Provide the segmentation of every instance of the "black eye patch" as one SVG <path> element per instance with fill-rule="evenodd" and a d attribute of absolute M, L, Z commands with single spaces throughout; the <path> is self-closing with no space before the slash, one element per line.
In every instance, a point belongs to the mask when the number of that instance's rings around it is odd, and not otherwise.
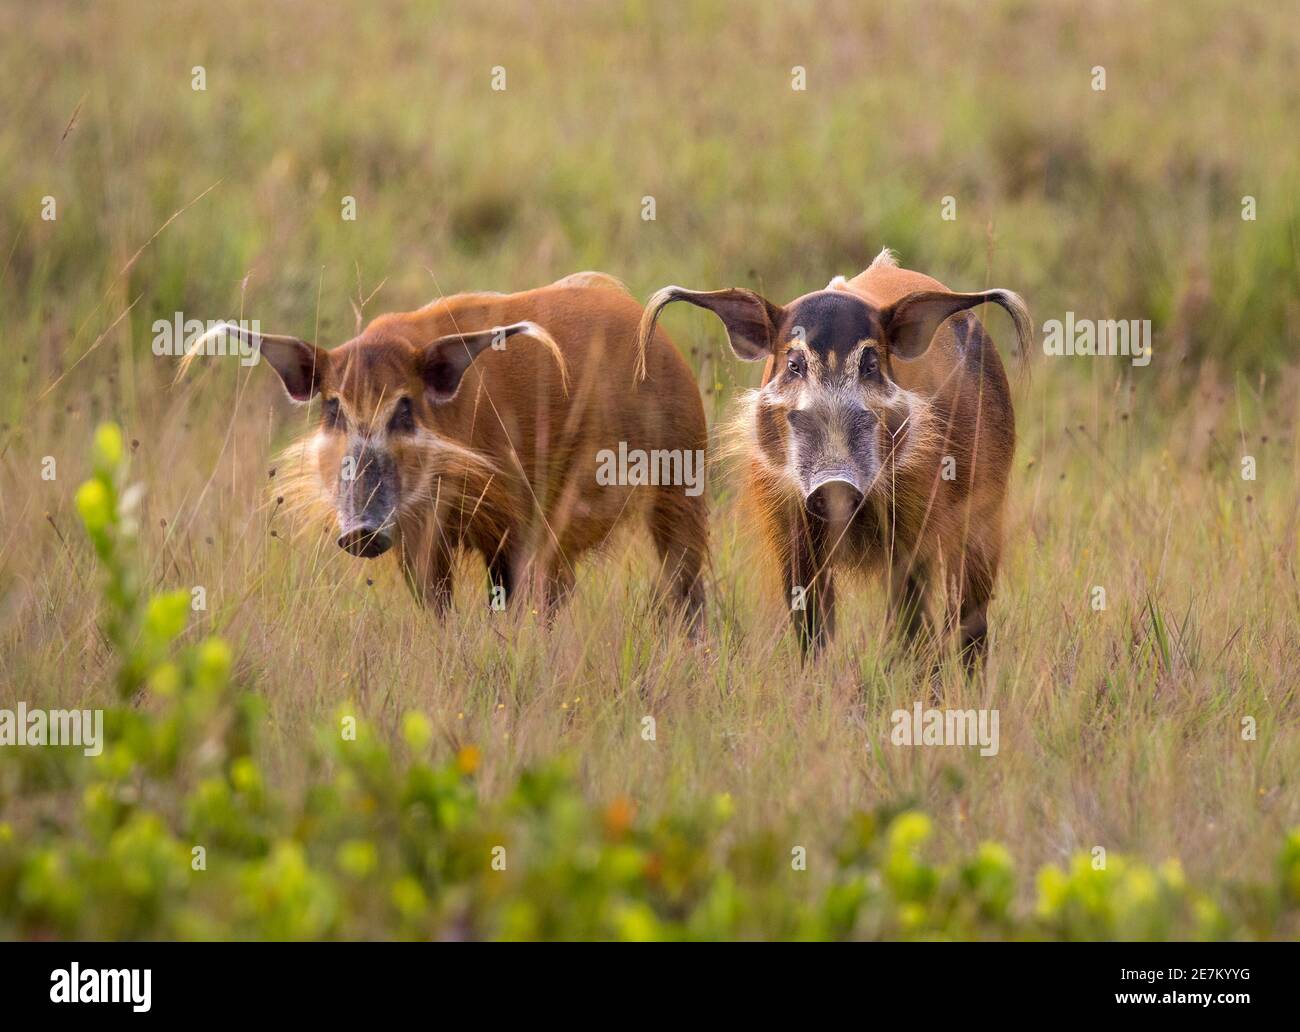
<path fill-rule="evenodd" d="M 862 352 L 859 362 L 859 376 L 862 380 L 875 383 L 883 382 L 880 367 L 879 356 L 874 348 L 867 348 Z"/>
<path fill-rule="evenodd" d="M 346 429 L 346 420 L 341 411 L 340 401 L 336 398 L 327 398 L 322 405 L 322 420 L 325 427 L 333 429 Z"/>
<path fill-rule="evenodd" d="M 388 430 L 392 433 L 409 433 L 415 431 L 415 425 L 412 404 L 410 398 L 404 397 L 399 400 L 389 424 Z"/>

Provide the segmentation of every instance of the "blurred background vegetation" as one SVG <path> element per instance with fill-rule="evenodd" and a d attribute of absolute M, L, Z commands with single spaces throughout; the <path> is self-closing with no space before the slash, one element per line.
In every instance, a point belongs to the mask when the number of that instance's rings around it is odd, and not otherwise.
<path fill-rule="evenodd" d="M 339 344 L 356 330 L 351 302 L 385 284 L 366 312 L 417 306 L 444 291 L 527 288 L 589 266 L 621 276 L 640 297 L 666 282 L 760 286 L 781 300 L 861 269 L 884 244 L 957 289 L 1013 285 L 1045 320 L 1071 309 L 1087 317 L 1151 318 L 1164 371 L 1201 358 L 1251 370 L 1289 358 L 1297 334 L 1298 149 L 1287 144 L 1300 86 L 1293 74 L 1300 29 L 1267 5 L 1077 3 L 703 3 L 684 12 L 653 3 L 280 5 L 103 3 L 3 4 L 6 116 L 0 143 L 6 182 L 0 217 L 5 249 L 4 330 L 29 360 L 4 399 L 11 416 L 24 415 L 22 400 L 70 359 L 61 342 L 89 345 L 128 301 L 139 302 L 109 336 L 92 370 L 144 348 L 155 317 L 253 314 L 269 326 Z M 187 210 L 120 275 L 142 244 L 179 209 Z M 59 201 L 57 222 L 37 218 L 45 195 Z M 357 220 L 340 219 L 342 197 L 356 197 Z M 656 221 L 641 220 L 641 197 L 656 198 Z M 957 220 L 940 220 L 943 197 L 956 198 Z M 1257 220 L 1242 221 L 1242 197 L 1256 198 Z M 806 68 L 806 90 L 791 89 L 793 67 Z M 205 68 L 206 91 L 191 89 L 193 67 Z M 493 68 L 506 70 L 506 90 L 491 89 Z M 1095 66 L 1105 68 L 1105 91 L 1092 89 Z"/>
<path fill-rule="evenodd" d="M 427 770 L 495 832 L 523 784 L 554 769 L 565 814 L 546 855 L 586 872 L 606 808 L 625 799 L 642 837 L 728 801 L 728 831 L 694 830 L 702 899 L 733 887 L 734 842 L 766 843 L 748 893 L 801 842 L 815 859 L 807 886 L 694 930 L 697 935 L 1122 935 L 1127 925 L 1050 923 L 1032 877 L 1015 879 L 1010 919 L 950 910 L 972 885 L 959 872 L 982 855 L 1002 886 L 1000 841 L 1022 872 L 1067 865 L 1098 844 L 1133 857 L 1137 894 L 1180 880 L 1161 864 L 1175 857 L 1216 909 L 1179 895 L 1149 934 L 1279 934 L 1287 929 L 1300 748 L 1297 456 L 1300 152 L 1294 141 L 1300 21 L 1267 4 L 1070 2 L 507 3 L 0 3 L 0 354 L 0 664 L 3 705 L 116 705 L 121 651 L 101 636 L 106 604 L 72 501 L 99 421 L 122 426 L 132 480 L 145 488 L 132 562 L 147 592 L 207 587 L 210 605 L 177 640 L 189 649 L 214 632 L 230 643 L 229 679 L 261 732 L 212 756 L 206 789 L 163 766 L 141 781 L 151 745 L 110 772 L 0 754 L 0 928 L 11 934 L 452 934 L 471 910 L 467 934 L 684 934 L 689 907 L 636 879 L 585 911 L 527 918 L 572 873 L 516 884 L 492 905 L 442 893 L 462 875 L 380 850 L 375 885 L 340 906 L 337 868 L 368 872 L 366 806 L 398 819 L 400 792 L 359 794 L 317 821 L 314 788 L 358 761 L 312 745 L 344 705 L 373 729 L 375 748 L 403 756 L 406 713 L 422 713 L 434 729 Z M 708 650 L 699 654 L 642 618 L 650 569 L 635 547 L 584 571 L 575 603 L 549 635 L 525 614 L 503 631 L 484 612 L 475 568 L 446 627 L 430 627 L 391 572 L 283 533 L 274 498 L 275 452 L 313 417 L 289 410 L 272 375 L 220 360 L 173 389 L 174 360 L 151 354 L 154 320 L 245 318 L 334 347 L 370 317 L 466 289 L 521 290 L 588 267 L 618 275 L 639 298 L 670 281 L 704 289 L 743 284 L 782 301 L 864 267 L 883 245 L 958 290 L 1006 286 L 1026 296 L 1038 326 L 1052 318 L 1151 319 L 1155 360 L 1043 359 L 1015 383 L 1020 438 L 988 684 L 947 683 L 950 704 L 1002 707 L 1003 752 L 992 762 L 946 750 L 887 750 L 888 714 L 915 694 L 886 658 L 878 591 L 855 592 L 835 651 L 813 672 L 799 668 L 725 466 L 713 478 L 715 564 Z M 227 882 L 162 883 L 103 909 L 103 925 L 60 895 L 98 869 L 111 896 L 133 849 L 183 860 L 197 828 L 248 863 L 248 915 L 222 923 Z M 814 915 L 845 883 L 886 877 L 890 821 L 911 808 L 932 814 L 934 876 L 836 924 Z M 715 421 L 759 371 L 733 360 L 707 315 L 673 310 L 665 321 L 690 359 Z M 275 816 L 211 817 L 260 784 L 274 786 Z M 268 870 L 298 881 L 282 924 Z M 872 858 L 840 847 L 870 813 Z M 172 703 L 146 695 L 138 709 L 162 720 Z M 1086 606 L 1097 583 L 1112 599 L 1104 617 Z M 656 746 L 637 735 L 645 713 L 660 720 Z M 420 825 L 419 856 L 449 841 Z M 455 765 L 468 746 L 479 751 L 472 779 Z M 1241 480 L 1242 456 L 1258 459 L 1259 480 Z M 1242 742 L 1242 716 L 1258 720 L 1259 738 Z"/>

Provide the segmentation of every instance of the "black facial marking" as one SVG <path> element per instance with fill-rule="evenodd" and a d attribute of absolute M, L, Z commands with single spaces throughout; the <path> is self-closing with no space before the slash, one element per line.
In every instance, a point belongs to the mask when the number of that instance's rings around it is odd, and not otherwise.
<path fill-rule="evenodd" d="M 339 398 L 328 398 L 322 403 L 322 418 L 324 426 L 330 429 L 345 429 L 345 419 L 342 414 Z"/>
<path fill-rule="evenodd" d="M 403 397 L 398 402 L 388 428 L 390 433 L 409 433 L 414 431 L 415 427 L 411 400 L 407 397 Z"/>
<path fill-rule="evenodd" d="M 882 339 L 883 333 L 875 311 L 862 299 L 845 291 L 823 291 L 809 296 L 792 307 L 780 332 L 784 340 L 801 337 L 821 360 L 823 367 L 828 367 L 830 354 L 835 354 L 834 369 L 842 371 L 849 353 L 866 338 Z"/>
<path fill-rule="evenodd" d="M 878 384 L 883 382 L 880 366 L 879 356 L 875 348 L 870 347 L 863 350 L 859 363 L 859 376 L 864 382 Z"/>

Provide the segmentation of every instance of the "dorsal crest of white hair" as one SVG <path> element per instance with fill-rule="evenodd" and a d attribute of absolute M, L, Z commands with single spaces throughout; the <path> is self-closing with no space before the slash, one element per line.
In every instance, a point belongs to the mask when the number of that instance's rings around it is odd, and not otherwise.
<path fill-rule="evenodd" d="M 836 275 L 828 283 L 826 290 L 840 290 L 847 289 L 847 282 L 845 277 L 841 275 Z"/>
<path fill-rule="evenodd" d="M 570 274 L 554 282 L 550 285 L 557 288 L 572 287 L 603 288 L 616 290 L 631 296 L 631 291 L 622 281 L 611 275 L 600 272 L 588 270 Z"/>
<path fill-rule="evenodd" d="M 896 252 L 885 246 L 873 260 L 869 268 L 884 267 L 898 268 L 898 258 Z"/>

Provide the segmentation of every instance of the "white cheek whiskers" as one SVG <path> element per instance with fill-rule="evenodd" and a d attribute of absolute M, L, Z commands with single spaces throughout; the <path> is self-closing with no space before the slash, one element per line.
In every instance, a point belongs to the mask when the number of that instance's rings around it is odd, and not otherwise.
<path fill-rule="evenodd" d="M 306 441 L 302 450 L 303 457 L 310 465 L 311 470 L 315 473 L 314 479 L 322 500 L 333 504 L 334 500 L 332 491 L 324 476 L 321 466 L 322 453 L 328 442 L 328 436 L 325 431 L 317 429 Z"/>
<path fill-rule="evenodd" d="M 758 431 L 758 420 L 760 412 L 771 393 L 769 384 L 767 388 L 756 388 L 739 392 L 733 404 L 733 411 L 720 428 L 718 436 L 718 446 L 712 461 L 740 460 L 757 464 L 767 480 L 787 481 L 789 486 L 797 486 L 797 480 L 791 477 L 786 465 L 774 463 L 761 446 Z"/>
<path fill-rule="evenodd" d="M 895 464 L 906 464 L 916 452 L 929 431 L 928 406 L 924 400 L 912 392 L 893 383 L 889 396 L 872 409 L 889 436 L 891 454 Z M 890 417 L 902 412 L 903 417 L 896 427 L 891 427 Z"/>
<path fill-rule="evenodd" d="M 444 476 L 470 477 L 483 489 L 500 471 L 497 465 L 479 453 L 420 426 L 407 437 L 407 443 L 423 453 L 417 478 L 408 491 L 404 485 L 398 509 L 409 512 L 415 506 L 436 500 L 433 488 L 435 479 Z"/>

